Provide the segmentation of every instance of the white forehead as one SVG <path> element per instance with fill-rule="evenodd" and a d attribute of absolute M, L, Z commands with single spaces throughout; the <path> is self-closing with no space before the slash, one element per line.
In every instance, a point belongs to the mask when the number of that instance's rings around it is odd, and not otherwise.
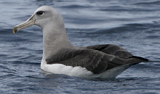
<path fill-rule="evenodd" d="M 36 13 L 38 11 L 47 11 L 58 12 L 56 10 L 49 6 L 42 6 L 38 8 L 34 13 Z"/>

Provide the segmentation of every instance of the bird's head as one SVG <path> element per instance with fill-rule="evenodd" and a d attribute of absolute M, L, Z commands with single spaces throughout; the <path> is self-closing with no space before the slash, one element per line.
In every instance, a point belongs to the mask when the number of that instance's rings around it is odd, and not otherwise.
<path fill-rule="evenodd" d="M 13 29 L 13 33 L 15 33 L 20 30 L 24 28 L 28 27 L 32 25 L 37 25 L 41 27 L 42 28 L 46 28 L 44 27 L 48 26 L 48 24 L 52 23 L 53 26 L 58 26 L 63 25 L 63 18 L 61 16 L 56 10 L 49 6 L 43 6 L 39 8 L 38 8 L 30 18 L 24 22 L 20 24 L 15 26 Z"/>

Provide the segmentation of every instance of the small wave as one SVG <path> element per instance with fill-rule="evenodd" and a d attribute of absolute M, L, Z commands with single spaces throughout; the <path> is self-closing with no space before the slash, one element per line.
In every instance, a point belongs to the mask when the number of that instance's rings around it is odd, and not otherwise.
<path fill-rule="evenodd" d="M 159 5 L 160 3 L 160 1 L 151 1 L 149 2 L 138 2 L 134 4 L 136 5 Z"/>
<path fill-rule="evenodd" d="M 78 5 L 74 4 L 75 5 L 68 5 L 60 7 L 62 8 L 90 8 L 92 7 L 88 5 L 86 6 L 82 5 Z"/>

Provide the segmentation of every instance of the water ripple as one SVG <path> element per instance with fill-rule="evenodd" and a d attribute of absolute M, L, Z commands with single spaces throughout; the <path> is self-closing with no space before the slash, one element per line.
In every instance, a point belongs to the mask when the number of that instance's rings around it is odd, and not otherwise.
<path fill-rule="evenodd" d="M 160 1 L 156 0 L 97 0 L 46 0 L 23 0 L 19 1 L 11 0 L 4 1 L 0 1 L 1 14 L 0 31 L 0 80 L 1 93 L 6 94 L 60 94 L 98 94 L 122 94 L 159 94 L 160 80 L 160 75 L 158 74 L 160 71 L 160 62 L 147 62 L 141 63 L 130 68 L 124 72 L 115 79 L 109 80 L 90 80 L 74 77 L 70 77 L 65 75 L 49 74 L 44 73 L 40 68 L 40 64 L 42 56 L 42 39 L 43 37 L 41 29 L 35 26 L 30 27 L 22 30 L 15 34 L 12 33 L 12 28 L 16 25 L 24 21 L 30 17 L 34 13 L 35 9 L 42 5 L 49 5 L 53 7 L 61 13 L 64 19 L 65 25 L 67 29 L 67 33 L 72 44 L 76 46 L 83 46 L 99 44 L 115 44 L 127 49 L 135 55 L 144 57 L 154 61 L 159 61 L 160 51 L 160 41 L 159 43 L 160 35 L 160 7 L 159 5 Z"/>

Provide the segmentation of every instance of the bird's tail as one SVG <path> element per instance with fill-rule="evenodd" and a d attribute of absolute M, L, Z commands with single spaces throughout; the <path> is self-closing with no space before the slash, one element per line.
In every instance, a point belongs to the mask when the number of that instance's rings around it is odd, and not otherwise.
<path fill-rule="evenodd" d="M 134 56 L 133 56 L 131 57 L 137 59 L 137 61 L 142 62 L 148 62 L 150 60 L 142 57 Z"/>
<path fill-rule="evenodd" d="M 160 62 L 160 61 L 156 60 L 151 60 L 141 57 L 135 56 L 131 57 L 135 59 L 134 60 L 137 62 L 135 63 L 130 63 L 130 66 L 135 65 L 142 62 Z"/>

